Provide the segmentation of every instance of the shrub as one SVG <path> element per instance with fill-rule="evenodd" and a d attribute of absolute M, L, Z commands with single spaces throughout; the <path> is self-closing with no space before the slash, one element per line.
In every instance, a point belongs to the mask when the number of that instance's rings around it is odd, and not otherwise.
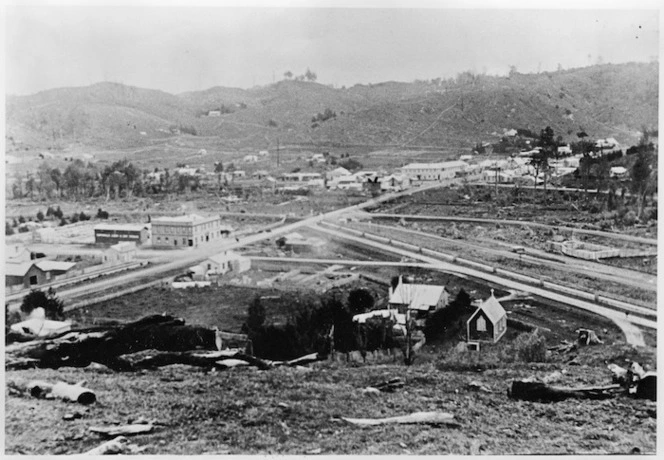
<path fill-rule="evenodd" d="M 520 334 L 516 339 L 514 345 L 516 356 L 519 360 L 530 363 L 531 362 L 545 362 L 547 350 L 546 341 L 545 337 L 539 334 L 537 329 L 531 333 Z"/>
<path fill-rule="evenodd" d="M 350 291 L 347 301 L 348 305 L 348 310 L 354 315 L 363 313 L 371 310 L 374 306 L 375 300 L 372 294 L 367 289 L 358 288 Z"/>
<path fill-rule="evenodd" d="M 21 215 L 18 220 L 19 224 L 22 224 L 26 222 L 25 218 Z"/>
<path fill-rule="evenodd" d="M 64 305 L 62 301 L 56 297 L 54 289 L 50 289 L 46 292 L 36 290 L 32 290 L 24 297 L 20 308 L 23 313 L 30 314 L 35 308 L 42 307 L 45 311 L 45 315 L 47 319 L 58 320 L 64 318 Z"/>
<path fill-rule="evenodd" d="M 14 230 L 11 225 L 8 221 L 6 221 L 6 225 L 5 234 L 7 236 L 12 235 L 15 233 Z"/>
<path fill-rule="evenodd" d="M 109 213 L 106 211 L 104 211 L 100 208 L 99 207 L 96 217 L 100 219 L 108 219 L 109 217 Z"/>
<path fill-rule="evenodd" d="M 635 224 L 637 220 L 637 216 L 635 212 L 633 211 L 629 211 L 624 215 L 623 219 L 623 223 L 626 225 L 630 226 Z"/>
<path fill-rule="evenodd" d="M 27 227 L 19 227 L 18 229 L 18 233 L 25 233 L 29 232 L 29 228 Z"/>
<path fill-rule="evenodd" d="M 90 216 L 86 215 L 83 211 L 79 214 L 79 221 L 83 221 L 90 220 Z"/>
<path fill-rule="evenodd" d="M 37 218 L 40 222 L 44 220 L 45 217 L 42 211 L 40 209 L 37 214 L 36 216 Z"/>

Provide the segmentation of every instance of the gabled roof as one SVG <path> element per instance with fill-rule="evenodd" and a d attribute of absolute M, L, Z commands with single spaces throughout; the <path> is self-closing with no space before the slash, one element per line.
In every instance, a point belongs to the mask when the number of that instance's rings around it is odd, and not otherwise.
<path fill-rule="evenodd" d="M 483 311 L 492 323 L 496 323 L 500 319 L 506 315 L 506 312 L 502 306 L 494 296 L 492 291 L 492 295 L 479 306 L 478 309 Z"/>
<path fill-rule="evenodd" d="M 35 264 L 38 268 L 46 272 L 49 271 L 66 271 L 70 269 L 77 264 L 74 263 L 47 260 L 41 261 Z"/>
<path fill-rule="evenodd" d="M 445 291 L 445 286 L 410 284 L 400 283 L 391 295 L 389 301 L 392 304 L 408 304 L 410 309 L 429 310 L 430 307 L 436 305 Z"/>
<path fill-rule="evenodd" d="M 5 263 L 5 276 L 16 276 L 21 277 L 25 275 L 35 262 L 31 261 L 18 264 L 14 263 Z"/>

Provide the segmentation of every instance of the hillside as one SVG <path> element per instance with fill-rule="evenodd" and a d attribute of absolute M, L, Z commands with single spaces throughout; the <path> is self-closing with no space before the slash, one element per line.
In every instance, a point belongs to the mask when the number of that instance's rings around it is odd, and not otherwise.
<path fill-rule="evenodd" d="M 474 75 L 467 72 L 452 80 L 417 81 L 412 83 L 389 82 L 345 88 L 335 88 L 311 82 L 285 81 L 248 90 L 218 87 L 176 95 L 112 83 L 101 83 L 81 88 L 63 88 L 7 99 L 7 134 L 27 148 L 62 148 L 72 143 L 79 143 L 94 148 L 120 148 L 148 145 L 170 135 L 169 126 L 193 126 L 199 135 L 219 137 L 229 145 L 257 148 L 281 143 L 356 144 L 469 148 L 481 140 L 494 140 L 508 128 L 528 128 L 536 132 L 548 125 L 565 140 L 574 140 L 576 132 L 582 129 L 592 137 L 612 136 L 624 143 L 635 143 L 643 126 L 654 127 L 658 125 L 658 63 L 605 65 L 537 74 L 517 74 L 507 77 Z M 312 119 L 328 109 L 337 115 L 314 123 Z M 221 109 L 225 112 L 217 117 L 207 117 L 208 111 Z"/>

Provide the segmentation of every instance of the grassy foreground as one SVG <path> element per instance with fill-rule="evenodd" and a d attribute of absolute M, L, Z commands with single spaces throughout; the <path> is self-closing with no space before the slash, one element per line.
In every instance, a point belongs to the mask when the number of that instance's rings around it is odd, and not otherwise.
<path fill-rule="evenodd" d="M 306 368 L 280 368 L 264 371 L 244 367 L 215 373 L 180 365 L 129 374 L 115 373 L 105 368 L 12 371 L 5 374 L 8 384 L 36 379 L 73 382 L 87 380 L 86 386 L 97 391 L 98 402 L 88 407 L 55 400 L 40 400 L 5 392 L 5 448 L 7 454 L 71 454 L 83 452 L 104 442 L 101 437 L 88 431 L 89 426 L 124 424 L 141 418 L 161 423 L 153 433 L 134 436 L 130 441 L 146 448 L 142 454 L 192 454 L 215 453 L 246 454 L 304 454 L 308 452 L 327 454 L 507 454 L 654 453 L 656 444 L 655 404 L 622 396 L 605 401 L 567 401 L 546 404 L 510 400 L 505 394 L 513 379 L 547 375 L 560 370 L 554 385 L 575 386 L 611 383 L 606 362 L 622 364 L 629 358 L 654 366 L 654 351 L 613 344 L 581 349 L 573 366 L 561 355 L 544 364 L 500 363 L 491 360 L 491 366 L 467 366 L 468 370 L 459 369 L 455 350 L 429 350 L 410 368 L 383 356 L 365 364 L 333 360 L 310 365 Z M 453 413 L 461 426 L 395 425 L 358 428 L 338 419 L 342 417 L 386 417 L 433 410 Z M 364 394 L 362 388 L 398 376 L 406 382 L 405 387 L 392 393 Z M 83 417 L 64 422 L 63 415 L 78 411 Z M 490 389 L 490 393 L 468 386 L 473 380 Z"/>

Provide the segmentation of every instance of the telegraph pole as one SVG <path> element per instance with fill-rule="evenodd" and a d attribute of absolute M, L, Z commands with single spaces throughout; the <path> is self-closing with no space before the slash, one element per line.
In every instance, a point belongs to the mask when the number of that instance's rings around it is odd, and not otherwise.
<path fill-rule="evenodd" d="M 280 151 L 279 138 L 277 138 L 277 167 L 279 167 L 280 163 Z"/>

